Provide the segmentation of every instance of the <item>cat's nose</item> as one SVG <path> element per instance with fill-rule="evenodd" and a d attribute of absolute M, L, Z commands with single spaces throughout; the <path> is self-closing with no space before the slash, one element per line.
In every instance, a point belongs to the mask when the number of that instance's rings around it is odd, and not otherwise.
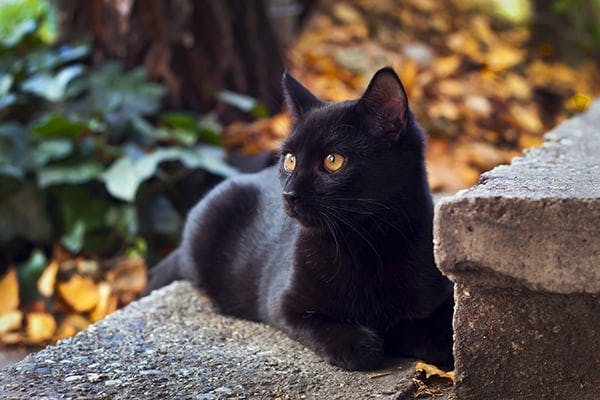
<path fill-rule="evenodd" d="M 291 204 L 295 204 L 298 201 L 299 197 L 296 191 L 284 191 L 283 194 L 284 199 L 289 203 Z"/>

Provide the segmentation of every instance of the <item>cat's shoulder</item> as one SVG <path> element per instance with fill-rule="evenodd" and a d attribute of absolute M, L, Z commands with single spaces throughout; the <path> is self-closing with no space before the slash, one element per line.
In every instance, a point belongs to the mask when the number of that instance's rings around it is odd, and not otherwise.
<path fill-rule="evenodd" d="M 260 208 L 262 204 L 272 202 L 277 192 L 281 190 L 278 178 L 278 169 L 274 166 L 265 169 L 259 172 L 247 174 L 240 174 L 230 178 L 222 182 L 215 187 L 191 210 L 190 217 L 195 219 L 208 213 L 215 214 L 223 214 L 230 218 L 237 213 L 246 212 Z"/>
<path fill-rule="evenodd" d="M 224 181 L 215 188 L 212 192 L 217 192 L 212 195 L 223 196 L 236 196 L 240 195 L 245 196 L 252 194 L 259 197 L 266 194 L 270 194 L 275 191 L 280 190 L 280 185 L 278 177 L 278 170 L 276 166 L 272 166 L 255 173 L 246 173 L 235 176 Z"/>

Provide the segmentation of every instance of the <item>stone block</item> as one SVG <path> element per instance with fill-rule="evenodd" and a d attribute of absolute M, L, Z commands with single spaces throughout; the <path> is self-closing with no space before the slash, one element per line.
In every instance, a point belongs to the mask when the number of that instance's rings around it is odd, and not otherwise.
<path fill-rule="evenodd" d="M 483 175 L 477 185 L 452 197 L 443 199 L 436 207 L 434 235 L 436 261 L 443 272 L 455 282 L 455 391 L 458 399 L 598 399 L 600 383 L 600 101 L 596 101 L 587 112 L 566 122 L 547 134 L 543 146 L 526 152 L 524 156 L 514 159 L 510 166 L 500 166 Z"/>

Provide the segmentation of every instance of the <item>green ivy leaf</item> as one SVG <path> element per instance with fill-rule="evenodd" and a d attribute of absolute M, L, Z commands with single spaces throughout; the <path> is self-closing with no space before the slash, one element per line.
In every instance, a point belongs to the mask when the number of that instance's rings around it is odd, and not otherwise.
<path fill-rule="evenodd" d="M 86 128 L 85 124 L 70 118 L 62 114 L 52 113 L 50 114 L 46 114 L 32 125 L 32 130 L 38 135 L 47 137 L 50 136 L 61 136 L 76 137 L 82 130 Z"/>
<path fill-rule="evenodd" d="M 101 177 L 104 170 L 103 166 L 95 162 L 87 162 L 76 165 L 68 166 L 48 166 L 43 168 L 38 171 L 38 186 L 44 188 L 52 185 L 65 184 L 82 184 Z"/>
<path fill-rule="evenodd" d="M 61 244 L 68 250 L 72 253 L 75 254 L 79 253 L 83 247 L 84 243 L 85 231 L 85 223 L 81 220 L 77 220 L 75 223 L 66 234 L 62 236 L 61 240 Z"/>
<path fill-rule="evenodd" d="M 88 96 L 84 101 L 88 103 L 89 109 L 96 110 L 104 113 L 117 112 L 128 120 L 139 115 L 150 115 L 155 113 L 160 106 L 160 101 L 166 90 L 162 85 L 148 82 L 145 72 L 141 67 L 128 72 L 123 72 L 120 63 L 106 63 L 89 75 L 87 84 Z"/>
<path fill-rule="evenodd" d="M 161 114 L 159 119 L 163 123 L 172 128 L 179 128 L 191 131 L 197 130 L 198 126 L 198 118 L 188 113 L 178 112 L 168 112 Z"/>
<path fill-rule="evenodd" d="M 204 142 L 219 146 L 221 145 L 221 141 L 222 127 L 217 120 L 216 116 L 210 114 L 204 117 L 199 121 L 200 139 Z"/>
<path fill-rule="evenodd" d="M 221 153 L 218 148 L 211 151 L 208 147 L 196 149 L 173 148 L 161 148 L 134 161 L 126 156 L 114 162 L 103 175 L 103 180 L 109 193 L 119 199 L 130 202 L 134 200 L 138 188 L 141 183 L 153 176 L 159 164 L 164 161 L 179 161 L 189 168 L 202 168 L 217 175 L 227 177 L 238 173 L 235 169 L 229 166 L 220 159 Z"/>
<path fill-rule="evenodd" d="M 71 81 L 82 74 L 84 70 L 83 66 L 79 65 L 72 65 L 64 68 L 54 75 L 47 73 L 40 73 L 34 75 L 22 83 L 22 90 L 34 94 L 51 102 L 55 102 L 64 98 L 67 86 Z"/>
<path fill-rule="evenodd" d="M 133 161 L 127 157 L 123 157 L 112 164 L 103 175 L 102 178 L 105 183 L 108 192 L 116 198 L 130 202 L 134 200 L 138 187 L 143 181 L 151 176 L 154 171 L 143 170 L 135 165 Z"/>
<path fill-rule="evenodd" d="M 10 94 L 5 95 L 2 97 L 0 97 L 0 110 L 4 108 L 8 107 L 16 103 L 17 98 L 14 94 L 10 93 Z"/>
<path fill-rule="evenodd" d="M 257 118 L 263 118 L 268 117 L 268 111 L 265 105 L 260 102 L 256 99 L 252 97 L 242 94 L 226 90 L 222 90 L 217 95 L 217 99 L 225 103 L 235 107 L 239 109 L 252 115 Z"/>
<path fill-rule="evenodd" d="M 32 159 L 32 163 L 36 166 L 43 166 L 51 161 L 63 159 L 71 154 L 73 150 L 73 144 L 71 141 L 63 139 L 54 139 L 40 142 L 29 152 Z"/>
<path fill-rule="evenodd" d="M 14 78 L 11 74 L 5 73 L 0 73 L 0 98 L 7 95 L 8 94 L 12 84 L 14 80 Z"/>
<path fill-rule="evenodd" d="M 199 140 L 216 145 L 220 144 L 221 134 L 222 128 L 215 118 L 210 116 L 200 117 L 193 114 L 180 112 L 170 112 L 160 115 L 160 122 L 164 124 L 171 129 L 164 129 L 170 137 L 171 136 L 180 143 L 186 146 L 190 146 L 197 143 Z"/>
<path fill-rule="evenodd" d="M 51 3 L 47 0 L 4 0 L 0 2 L 0 46 L 11 48 L 21 43 L 29 34 L 34 34 L 34 39 L 40 40 L 45 43 L 49 43 L 55 39 L 57 32 L 56 13 Z"/>
<path fill-rule="evenodd" d="M 14 47 L 16 45 L 24 39 L 24 37 L 32 33 L 37 29 L 37 25 L 35 20 L 27 19 L 15 24 L 11 32 L 10 32 L 5 36 L 0 36 L 0 43 L 3 47 L 8 48 Z"/>
<path fill-rule="evenodd" d="M 47 259 L 44 253 L 39 249 L 35 249 L 26 261 L 17 265 L 17 272 L 21 294 L 22 298 L 30 299 L 35 298 L 37 294 L 37 281 L 43 272 L 47 264 Z"/>
<path fill-rule="evenodd" d="M 191 169 L 201 168 L 218 176 L 228 178 L 237 175 L 239 172 L 234 168 L 223 161 L 224 156 L 222 148 L 208 145 L 201 145 L 196 148 L 181 152 L 178 158 L 185 166 Z"/>
<path fill-rule="evenodd" d="M 25 175 L 24 171 L 20 168 L 13 165 L 0 163 L 0 175 L 3 175 L 17 180 L 21 180 L 23 179 Z"/>
<path fill-rule="evenodd" d="M 86 44 L 81 44 L 79 45 L 64 45 L 56 49 L 50 48 L 43 48 L 29 54 L 26 59 L 27 61 L 27 73 L 34 74 L 43 71 L 49 71 L 61 65 L 81 59 L 89 54 L 89 46 Z"/>

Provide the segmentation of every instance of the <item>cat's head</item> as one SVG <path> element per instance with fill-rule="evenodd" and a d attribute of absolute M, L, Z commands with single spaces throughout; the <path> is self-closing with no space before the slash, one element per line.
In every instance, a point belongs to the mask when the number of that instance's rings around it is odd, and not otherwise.
<path fill-rule="evenodd" d="M 410 198 L 413 193 L 422 191 L 425 173 L 423 163 L 423 136 L 409 109 L 406 93 L 400 80 L 391 68 L 383 68 L 376 73 L 360 99 L 336 103 L 322 102 L 291 76 L 285 73 L 283 80 L 284 93 L 293 121 L 292 131 L 282 146 L 279 165 L 284 203 L 286 212 L 306 227 L 321 228 L 336 226 L 355 225 L 366 219 L 380 218 L 403 206 L 397 203 Z"/>

